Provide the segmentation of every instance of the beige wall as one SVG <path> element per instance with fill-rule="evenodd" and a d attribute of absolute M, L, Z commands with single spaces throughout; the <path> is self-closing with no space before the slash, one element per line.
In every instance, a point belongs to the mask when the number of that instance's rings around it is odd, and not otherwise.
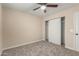
<path fill-rule="evenodd" d="M 0 5 L 0 55 L 2 51 L 2 12 L 1 3 Z"/>
<path fill-rule="evenodd" d="M 75 45 L 74 41 L 75 39 L 74 38 L 74 34 L 75 36 L 74 32 L 73 32 L 70 32 L 71 29 L 74 31 L 74 24 L 73 19 L 73 15 L 75 12 L 79 12 L 79 5 L 75 6 L 71 8 L 65 10 L 52 15 L 45 18 L 45 21 L 48 20 L 59 17 L 65 16 L 65 47 L 67 48 L 74 49 L 75 48 L 74 43 Z"/>
<path fill-rule="evenodd" d="M 42 22 L 43 19 L 42 18 L 37 16 L 31 15 L 30 14 L 18 11 L 6 8 L 3 8 L 3 49 L 5 49 L 11 47 L 17 46 L 23 44 L 27 44 L 29 42 L 38 41 L 43 39 L 42 36 L 42 24 L 43 20 Z"/>

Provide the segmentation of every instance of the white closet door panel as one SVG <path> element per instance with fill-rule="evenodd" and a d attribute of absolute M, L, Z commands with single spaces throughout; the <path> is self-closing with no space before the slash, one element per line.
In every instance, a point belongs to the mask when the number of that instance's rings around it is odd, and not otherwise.
<path fill-rule="evenodd" d="M 54 27 L 54 40 L 55 44 L 61 44 L 61 19 L 59 18 L 54 20 L 54 25 L 53 23 Z"/>
<path fill-rule="evenodd" d="M 58 19 L 51 20 L 49 21 L 48 26 L 48 36 L 49 42 L 50 42 L 60 45 L 61 43 L 61 18 L 56 18 Z"/>
<path fill-rule="evenodd" d="M 54 29 L 53 30 L 54 25 L 51 23 L 54 23 L 54 20 L 50 20 L 52 21 L 49 21 L 48 26 L 48 38 L 49 42 L 54 42 L 53 38 L 54 40 L 54 31 L 53 33 Z"/>

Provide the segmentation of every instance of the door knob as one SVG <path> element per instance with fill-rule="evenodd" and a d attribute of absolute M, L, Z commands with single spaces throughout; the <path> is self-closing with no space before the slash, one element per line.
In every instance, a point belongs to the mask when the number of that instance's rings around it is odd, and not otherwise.
<path fill-rule="evenodd" d="M 74 34 L 77 35 L 78 35 L 78 33 Z"/>

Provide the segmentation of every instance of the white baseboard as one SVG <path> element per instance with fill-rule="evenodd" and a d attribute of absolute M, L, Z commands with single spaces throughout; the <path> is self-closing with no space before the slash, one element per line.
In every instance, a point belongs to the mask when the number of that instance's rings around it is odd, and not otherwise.
<path fill-rule="evenodd" d="M 65 46 L 65 48 L 75 51 L 79 52 L 79 51 L 74 48 L 68 47 Z"/>
<path fill-rule="evenodd" d="M 5 50 L 17 47 L 24 45 L 26 45 L 37 42 L 42 41 L 42 39 L 40 40 L 36 40 L 31 42 L 19 44 L 19 45 L 9 47 L 5 48 L 2 49 Z"/>

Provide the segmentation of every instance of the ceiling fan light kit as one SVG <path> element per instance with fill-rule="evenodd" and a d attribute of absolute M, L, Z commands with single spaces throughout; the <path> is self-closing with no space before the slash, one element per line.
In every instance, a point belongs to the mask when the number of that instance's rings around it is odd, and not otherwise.
<path fill-rule="evenodd" d="M 41 10 L 45 10 L 46 8 L 45 4 L 44 6 L 43 4 L 41 7 Z"/>
<path fill-rule="evenodd" d="M 45 14 L 47 12 L 46 9 L 48 7 L 55 8 L 59 6 L 57 4 L 53 4 L 43 3 L 36 3 L 42 6 L 40 7 L 36 7 L 38 8 L 32 9 L 35 11 L 39 9 L 43 10 Z"/>

